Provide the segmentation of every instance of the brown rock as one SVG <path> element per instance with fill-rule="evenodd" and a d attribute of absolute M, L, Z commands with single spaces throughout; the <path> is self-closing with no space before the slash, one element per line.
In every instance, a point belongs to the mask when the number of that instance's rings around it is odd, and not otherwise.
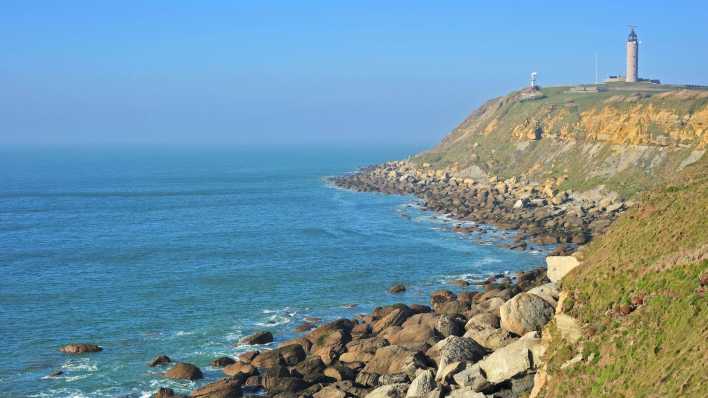
<path fill-rule="evenodd" d="M 333 379 L 337 381 L 349 380 L 353 380 L 355 376 L 354 371 L 348 367 L 340 364 L 336 364 L 328 367 L 324 370 L 324 375 Z"/>
<path fill-rule="evenodd" d="M 233 358 L 225 356 L 224 356 L 217 358 L 212 361 L 211 364 L 213 367 L 217 367 L 222 368 L 232 364 L 237 363 L 236 362 Z"/>
<path fill-rule="evenodd" d="M 61 347 L 59 351 L 68 354 L 74 354 L 93 353 L 102 351 L 102 347 L 94 344 L 84 343 L 72 343 Z"/>
<path fill-rule="evenodd" d="M 164 387 L 160 387 L 156 393 L 152 395 L 152 398 L 171 398 L 178 397 L 175 393 L 173 389 Z"/>
<path fill-rule="evenodd" d="M 375 322 L 372 327 L 373 334 L 377 334 L 385 329 L 391 326 L 399 326 L 404 323 L 407 318 L 414 315 L 412 310 L 406 306 L 402 306 L 394 309 L 389 313 L 381 319 Z"/>
<path fill-rule="evenodd" d="M 192 391 L 191 396 L 193 398 L 236 398 L 241 397 L 242 393 L 241 387 L 242 379 L 236 378 L 223 378 L 215 382 L 207 384 Z"/>
<path fill-rule="evenodd" d="M 291 344 L 286 346 L 278 348 L 279 355 L 280 355 L 284 363 L 288 366 L 293 366 L 306 358 L 306 354 L 302 346 L 298 344 Z"/>
<path fill-rule="evenodd" d="M 423 324 L 414 324 L 407 327 L 402 327 L 401 330 L 385 338 L 393 345 L 406 346 L 406 347 L 423 343 L 433 343 L 437 341 L 434 329 L 427 325 Z"/>
<path fill-rule="evenodd" d="M 242 338 L 239 343 L 247 345 L 256 345 L 265 344 L 269 343 L 273 341 L 273 337 L 272 333 L 267 331 L 259 332 L 252 335 Z"/>
<path fill-rule="evenodd" d="M 243 375 L 244 379 L 253 375 L 257 373 L 256 367 L 250 364 L 241 362 L 237 362 L 227 366 L 223 368 L 224 375 L 231 376 L 238 376 Z"/>
<path fill-rule="evenodd" d="M 260 353 L 257 351 L 248 351 L 239 355 L 239 360 L 243 362 L 249 363 Z"/>
<path fill-rule="evenodd" d="M 304 322 L 296 327 L 295 327 L 294 331 L 299 333 L 311 330 L 317 327 L 315 323 L 308 322 Z"/>
<path fill-rule="evenodd" d="M 163 375 L 166 377 L 174 379 L 178 379 L 197 380 L 203 378 L 203 374 L 199 368 L 192 364 L 179 362 L 177 363 Z"/>
<path fill-rule="evenodd" d="M 156 367 L 156 366 L 172 362 L 170 358 L 168 356 L 164 355 L 159 355 L 152 360 L 149 365 L 151 367 Z"/>
<path fill-rule="evenodd" d="M 414 373 L 416 368 L 424 367 L 425 363 L 425 359 L 421 353 L 408 350 L 403 347 L 391 345 L 378 349 L 373 357 L 367 364 L 363 372 L 379 374 L 380 375 L 404 373 Z"/>
<path fill-rule="evenodd" d="M 308 387 L 306 383 L 301 379 L 292 377 L 266 376 L 262 376 L 261 383 L 266 390 L 271 394 L 276 394 L 286 392 L 298 392 Z"/>
<path fill-rule="evenodd" d="M 457 296 L 452 292 L 448 290 L 441 290 L 431 293 L 431 304 L 433 308 L 440 304 L 450 301 L 456 300 Z"/>
<path fill-rule="evenodd" d="M 405 285 L 401 284 L 396 284 L 392 286 L 391 286 L 388 291 L 393 294 L 405 292 L 407 290 L 406 289 Z"/>
<path fill-rule="evenodd" d="M 272 368 L 283 364 L 280 356 L 278 350 L 267 350 L 259 353 L 251 362 L 252 365 L 258 368 Z"/>

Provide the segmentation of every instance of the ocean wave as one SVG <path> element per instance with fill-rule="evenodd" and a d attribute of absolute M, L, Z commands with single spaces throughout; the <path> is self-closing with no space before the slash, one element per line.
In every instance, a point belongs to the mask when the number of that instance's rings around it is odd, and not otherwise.
<path fill-rule="evenodd" d="M 69 360 L 62 364 L 61 368 L 67 371 L 74 372 L 82 371 L 89 372 L 94 372 L 98 370 L 98 368 L 96 364 L 92 362 L 89 358 L 84 358 L 76 360 L 75 359 Z"/>

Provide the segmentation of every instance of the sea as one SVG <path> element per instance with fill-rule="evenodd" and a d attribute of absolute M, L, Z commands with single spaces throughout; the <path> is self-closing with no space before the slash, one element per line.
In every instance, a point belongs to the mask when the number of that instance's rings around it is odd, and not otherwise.
<path fill-rule="evenodd" d="M 272 346 L 299 335 L 293 329 L 309 317 L 326 321 L 368 312 L 378 306 L 396 303 L 429 303 L 429 293 L 439 289 L 461 290 L 448 282 L 464 278 L 474 284 L 498 273 L 511 273 L 541 265 L 548 248 L 538 246 L 528 251 L 513 251 L 503 247 L 510 233 L 483 226 L 485 233 L 461 234 L 452 231 L 458 221 L 424 210 L 415 197 L 353 192 L 331 186 L 326 177 L 352 172 L 359 167 L 410 155 L 406 150 L 339 149 L 302 151 L 169 149 L 19 149 L 0 152 L 0 397 L 148 397 L 160 387 L 170 387 L 182 393 L 223 376 L 221 371 L 208 365 L 214 358 Z M 169 380 L 161 375 L 167 369 L 147 367 L 151 359 L 160 354 L 201 367 L 206 379 L 195 382 Z M 71 356 L 58 352 L 60 346 L 73 342 L 91 342 L 104 347 L 101 353 Z M 260 330 L 272 331 L 276 342 L 258 347 L 239 345 L 240 338 Z M 387 289 L 396 282 L 407 285 L 406 293 L 390 294 Z"/>

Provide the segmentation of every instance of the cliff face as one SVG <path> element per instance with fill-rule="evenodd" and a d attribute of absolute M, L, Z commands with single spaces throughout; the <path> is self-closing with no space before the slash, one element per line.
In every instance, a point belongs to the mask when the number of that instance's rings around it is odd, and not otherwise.
<path fill-rule="evenodd" d="M 630 196 L 674 175 L 686 166 L 702 157 L 708 144 L 708 90 L 668 89 L 661 91 L 644 91 L 640 89 L 621 88 L 595 93 L 577 93 L 566 86 L 537 90 L 524 90 L 491 100 L 475 111 L 435 148 L 414 158 L 415 162 L 449 170 L 462 177 L 475 177 L 490 175 L 508 177 L 525 175 L 531 179 L 541 180 L 551 177 L 565 177 L 564 188 L 583 191 L 601 184 L 626 196 Z"/>

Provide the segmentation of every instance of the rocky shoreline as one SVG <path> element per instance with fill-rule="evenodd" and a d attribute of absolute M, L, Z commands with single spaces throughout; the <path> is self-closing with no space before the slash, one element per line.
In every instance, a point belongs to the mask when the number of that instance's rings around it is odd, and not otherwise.
<path fill-rule="evenodd" d="M 446 289 L 432 293 L 429 304 L 397 304 L 376 308 L 372 313 L 322 324 L 318 319 L 311 319 L 294 329 L 302 336 L 281 343 L 275 348 L 246 352 L 236 357 L 215 357 L 210 366 L 223 369 L 224 378 L 193 390 L 189 396 L 219 398 L 261 394 L 281 398 L 505 398 L 535 396 L 534 386 L 543 384 L 542 357 L 547 345 L 540 334 L 546 324 L 556 319 L 557 327 L 570 336 L 579 335 L 580 329 L 562 313 L 563 299 L 557 282 L 579 263 L 574 256 L 548 256 L 546 268 L 491 277 L 482 284 L 456 294 Z M 598 203 L 560 191 L 552 183 L 534 184 L 525 181 L 491 179 L 481 182 L 455 177 L 446 172 L 421 171 L 406 162 L 394 162 L 364 169 L 355 174 L 332 179 L 336 185 L 354 190 L 418 195 L 428 209 L 448 213 L 457 218 L 520 231 L 517 242 L 571 243 L 559 251 L 566 252 L 604 230 L 626 205 L 612 200 Z M 198 380 L 204 377 L 201 369 L 193 364 L 173 361 L 167 355 L 159 355 L 148 366 L 164 368 L 164 378 Z M 257 347 L 274 342 L 272 333 L 263 331 L 244 338 L 239 343 Z M 71 344 L 60 349 L 67 354 L 81 354 L 100 351 L 101 347 L 89 344 Z M 161 388 L 153 397 L 179 397 L 171 388 Z M 406 287 L 399 284 L 391 287 L 392 295 L 404 291 Z"/>
<path fill-rule="evenodd" d="M 394 194 L 415 195 L 421 200 L 426 209 L 450 215 L 457 220 L 492 225 L 502 229 L 518 231 L 513 248 L 525 249 L 529 242 L 541 244 L 563 244 L 580 245 L 603 233 L 619 214 L 629 205 L 611 193 L 596 191 L 582 195 L 566 190 L 560 190 L 563 179 L 549 179 L 540 183 L 530 181 L 524 177 L 504 179 L 497 177 L 473 178 L 457 176 L 453 170 L 435 170 L 426 165 L 419 167 L 408 161 L 396 161 L 364 168 L 353 174 L 331 178 L 337 187 L 360 191 Z M 456 229 L 461 232 L 471 232 L 479 229 L 473 225 Z"/>
<path fill-rule="evenodd" d="M 527 396 L 532 390 L 545 348 L 540 332 L 553 318 L 561 305 L 557 281 L 577 264 L 577 260 L 567 267 L 569 257 L 548 257 L 561 260 L 559 267 L 550 260 L 548 270 L 541 268 L 509 275 L 496 275 L 470 290 L 456 294 L 448 290 L 432 292 L 429 305 L 413 304 L 397 304 L 376 308 L 371 314 L 361 314 L 353 319 L 341 319 L 318 325 L 316 320 L 299 330 L 309 329 L 300 337 L 280 343 L 277 348 L 245 352 L 236 357 L 221 357 L 213 359 L 211 366 L 223 369 L 224 378 L 193 390 L 189 396 L 217 398 L 238 397 L 245 395 L 265 395 L 280 398 L 469 398 L 507 398 Z M 164 378 L 198 380 L 204 377 L 200 368 L 193 364 L 173 361 L 167 355 L 159 355 L 147 366 L 164 368 Z M 272 343 L 275 337 L 265 330 L 242 339 L 239 343 L 256 346 Z M 72 355 L 99 352 L 102 348 L 92 344 L 70 344 L 60 350 Z M 181 396 L 169 388 L 161 388 L 152 396 L 160 398 Z"/>

